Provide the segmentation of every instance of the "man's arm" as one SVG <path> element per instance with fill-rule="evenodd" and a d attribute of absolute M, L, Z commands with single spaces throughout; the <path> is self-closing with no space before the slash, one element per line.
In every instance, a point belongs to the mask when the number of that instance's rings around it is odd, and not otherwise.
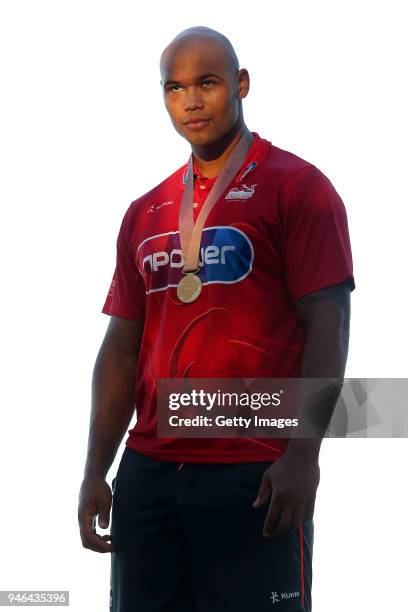
<path fill-rule="evenodd" d="M 328 427 L 341 390 L 347 360 L 349 341 L 350 315 L 350 288 L 346 282 L 341 284 L 332 286 L 307 295 L 296 302 L 295 306 L 304 324 L 306 332 L 306 340 L 302 358 L 301 373 L 301 378 L 308 379 L 332 379 L 332 384 L 326 380 L 318 402 L 307 402 L 307 396 L 300 414 L 300 429 L 303 420 L 312 424 L 313 438 L 305 438 L 297 437 L 290 440 L 287 448 L 288 452 L 303 452 L 318 455 L 321 443 Z M 313 380 L 308 386 L 308 390 L 313 391 Z"/>
<path fill-rule="evenodd" d="M 105 479 L 133 415 L 135 402 L 134 391 L 137 362 L 139 354 L 144 321 L 135 321 L 112 316 L 106 334 L 102 343 L 95 363 L 92 380 L 92 400 L 87 455 L 83 481 L 81 486 L 79 498 L 78 517 L 83 546 L 99 552 L 111 552 L 114 548 L 105 541 L 110 539 L 109 535 L 100 536 L 95 533 L 95 517 L 99 514 L 99 527 L 104 528 L 108 527 L 112 496 L 111 490 Z"/>
<path fill-rule="evenodd" d="M 282 535 L 289 527 L 298 528 L 301 523 L 313 516 L 316 493 L 320 477 L 318 458 L 321 443 L 328 426 L 341 390 L 348 352 L 350 313 L 350 288 L 347 282 L 325 288 L 302 297 L 294 304 L 304 324 L 306 335 L 306 340 L 302 359 L 301 378 L 335 379 L 335 384 L 326 386 L 324 393 L 324 401 L 304 403 L 301 407 L 299 415 L 300 428 L 303 420 L 315 423 L 315 434 L 309 438 L 291 438 L 285 454 L 264 473 L 254 508 L 264 505 L 272 492 L 271 500 L 264 526 L 264 535 Z"/>

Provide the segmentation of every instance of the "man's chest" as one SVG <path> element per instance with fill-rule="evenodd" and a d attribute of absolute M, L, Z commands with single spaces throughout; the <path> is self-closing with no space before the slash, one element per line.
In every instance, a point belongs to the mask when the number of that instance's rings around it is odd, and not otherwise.
<path fill-rule="evenodd" d="M 199 253 L 199 274 L 203 284 L 216 283 L 238 283 L 251 273 L 255 258 L 261 260 L 274 241 L 274 227 L 277 221 L 273 193 L 252 181 L 228 189 L 216 203 L 206 218 L 201 237 Z M 179 228 L 179 212 L 183 191 L 176 194 L 168 194 L 162 201 L 154 202 L 142 211 L 132 238 L 133 259 L 145 280 L 147 292 L 159 291 L 178 284 L 181 278 L 184 261 L 180 243 Z M 195 223 L 212 188 L 203 187 L 203 183 L 197 183 L 191 204 Z"/>

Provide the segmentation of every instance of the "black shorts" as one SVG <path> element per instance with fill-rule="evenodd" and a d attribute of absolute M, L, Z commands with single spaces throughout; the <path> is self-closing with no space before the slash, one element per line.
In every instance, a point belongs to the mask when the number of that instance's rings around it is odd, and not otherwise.
<path fill-rule="evenodd" d="M 271 463 L 208 464 L 166 462 L 154 460 L 125 446 L 116 477 L 112 481 L 113 494 L 111 531 L 115 552 L 111 553 L 111 612 L 311 612 L 313 520 L 305 521 L 300 529 L 289 531 L 281 538 L 263 537 L 262 529 L 269 503 L 258 509 L 252 508 L 263 473 Z"/>

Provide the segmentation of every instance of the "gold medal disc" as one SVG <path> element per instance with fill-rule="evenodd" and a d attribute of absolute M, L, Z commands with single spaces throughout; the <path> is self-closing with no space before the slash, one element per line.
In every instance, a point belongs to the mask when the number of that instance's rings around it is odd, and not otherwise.
<path fill-rule="evenodd" d="M 192 302 L 197 299 L 201 292 L 202 286 L 201 280 L 196 274 L 192 273 L 187 273 L 180 281 L 177 287 L 177 297 L 184 303 L 188 303 Z"/>

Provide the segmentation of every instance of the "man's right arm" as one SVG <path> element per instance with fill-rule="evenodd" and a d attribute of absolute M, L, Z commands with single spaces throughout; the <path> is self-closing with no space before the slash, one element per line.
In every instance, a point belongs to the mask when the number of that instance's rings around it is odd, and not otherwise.
<path fill-rule="evenodd" d="M 87 456 L 79 498 L 78 516 L 83 546 L 99 552 L 110 552 L 114 549 L 105 541 L 111 537 L 107 535 L 101 537 L 95 533 L 95 517 L 99 514 L 99 526 L 103 528 L 108 526 L 112 497 L 112 493 L 105 479 L 133 415 L 135 402 L 134 390 L 137 362 L 139 355 L 144 321 L 130 320 L 112 316 L 95 363 L 92 380 L 92 399 Z"/>

